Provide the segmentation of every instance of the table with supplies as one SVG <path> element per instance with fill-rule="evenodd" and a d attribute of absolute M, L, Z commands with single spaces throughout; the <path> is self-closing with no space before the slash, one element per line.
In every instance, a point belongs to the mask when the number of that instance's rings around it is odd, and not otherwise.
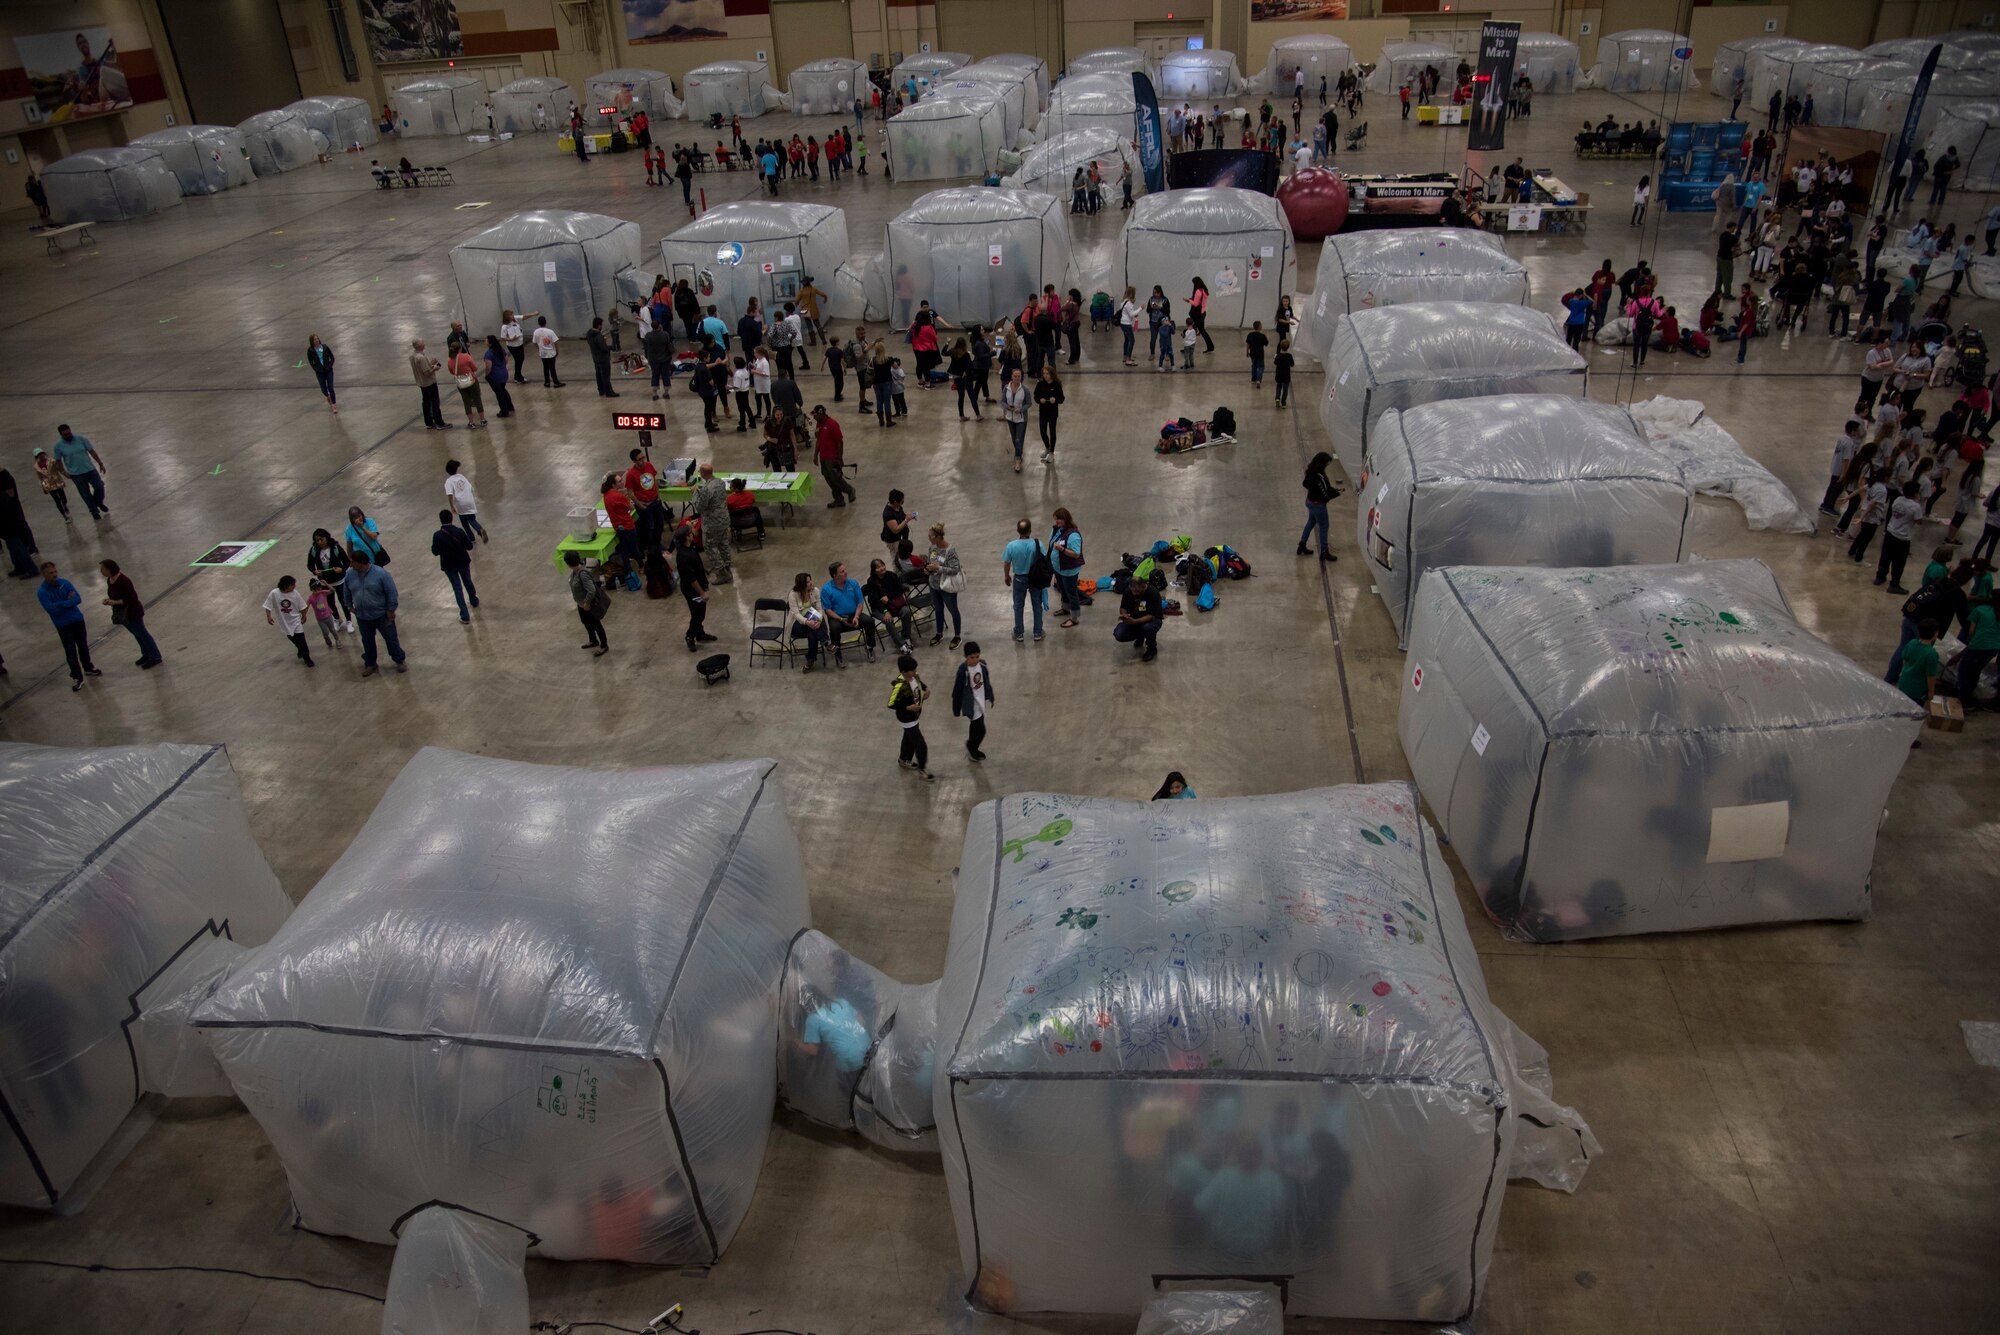
<path fill-rule="evenodd" d="M 804 504 L 814 493 L 815 474 L 811 472 L 726 472 L 717 468 L 715 478 L 726 486 L 734 479 L 741 478 L 759 502 L 776 501 L 781 505 L 780 520 L 787 523 L 791 507 Z M 694 489 L 692 485 L 663 485 L 660 489 L 661 498 L 671 503 L 684 504 L 692 500 Z"/>

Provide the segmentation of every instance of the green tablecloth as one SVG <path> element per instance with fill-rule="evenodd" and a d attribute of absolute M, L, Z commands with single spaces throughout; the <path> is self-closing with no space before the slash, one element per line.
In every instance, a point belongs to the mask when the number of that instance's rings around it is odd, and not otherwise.
<path fill-rule="evenodd" d="M 715 477 L 725 484 L 736 478 L 743 478 L 747 487 L 761 501 L 769 500 L 787 504 L 799 504 L 813 495 L 815 475 L 807 471 L 780 473 L 760 472 L 726 472 L 718 467 Z M 693 486 L 663 486 L 660 490 L 663 498 L 669 502 L 684 503 L 692 500 Z"/>
<path fill-rule="evenodd" d="M 593 557 L 600 563 L 604 562 L 616 548 L 615 531 L 609 528 L 599 528 L 592 539 L 581 539 L 571 536 L 564 538 L 555 550 L 553 558 L 555 565 L 560 569 L 565 567 L 564 554 L 569 551 L 576 551 L 587 558 Z"/>

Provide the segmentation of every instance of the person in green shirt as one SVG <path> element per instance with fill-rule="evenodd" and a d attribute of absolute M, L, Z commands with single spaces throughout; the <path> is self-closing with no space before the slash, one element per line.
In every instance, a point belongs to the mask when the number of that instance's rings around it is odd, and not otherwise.
<path fill-rule="evenodd" d="M 1957 693 L 1963 707 L 1969 711 L 1977 707 L 1974 691 L 1984 670 L 2000 652 L 2000 615 L 1996 615 L 1995 600 L 1989 595 L 1975 600 L 1970 607 L 1968 647 L 1961 657 L 1958 666 Z"/>
<path fill-rule="evenodd" d="M 1940 546 L 1934 552 L 1919 581 L 1920 588 L 1937 580 L 1946 578 L 1950 572 L 1949 564 L 1952 554 L 1950 547 Z"/>
<path fill-rule="evenodd" d="M 1940 629 L 1934 620 L 1926 619 L 1918 625 L 1918 639 L 1905 647 L 1897 687 L 1921 707 L 1927 708 L 1941 670 L 1941 659 L 1935 646 Z"/>

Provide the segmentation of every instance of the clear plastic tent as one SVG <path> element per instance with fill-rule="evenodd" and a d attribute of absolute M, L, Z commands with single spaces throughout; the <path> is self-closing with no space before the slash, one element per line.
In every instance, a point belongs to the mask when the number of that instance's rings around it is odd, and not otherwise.
<path fill-rule="evenodd" d="M 1866 919 L 1875 836 L 1888 795 L 1925 717 L 1922 708 L 1800 626 L 1770 570 L 1758 561 L 1728 560 L 1587 570 L 1473 567 L 1433 568 L 1419 589 L 1399 719 L 1400 740 L 1413 772 L 1493 920 L 1515 938 L 1545 941 L 1810 919 Z"/>
<path fill-rule="evenodd" d="M 1609 34 L 1600 39 L 1595 62 L 1586 77 L 1585 86 L 1615 92 L 1666 91 L 1694 90 L 1700 87 L 1692 61 L 1676 58 L 1675 51 L 1693 48 L 1688 36 L 1655 29 L 1638 29 Z"/>
<path fill-rule="evenodd" d="M 1934 75 L 1919 115 L 1918 136 L 1928 135 L 1945 112 L 1962 107 L 1990 102 L 2000 97 L 2000 58 L 1996 58 L 1986 67 L 1977 70 L 1941 71 Z M 1906 119 L 1914 86 L 1899 82 L 1871 84 L 1864 93 L 1858 124 L 1859 128 L 1887 135 L 1899 134 Z"/>
<path fill-rule="evenodd" d="M 1252 81 L 1260 91 L 1290 96 L 1295 86 L 1295 76 L 1302 71 L 1305 77 L 1304 89 L 1309 94 L 1316 94 L 1322 77 L 1326 79 L 1330 90 L 1340 73 L 1354 65 L 1352 50 L 1347 41 L 1329 34 L 1308 33 L 1280 38 L 1272 44 L 1266 66 L 1261 77 Z"/>
<path fill-rule="evenodd" d="M 890 95 L 906 94 L 906 84 L 914 83 L 920 96 L 925 93 L 931 82 L 971 62 L 973 58 L 969 54 L 957 52 L 928 52 L 909 55 L 892 69 L 890 79 Z"/>
<path fill-rule="evenodd" d="M 1339 318 L 1352 310 L 1371 309 L 1414 301 L 1447 300 L 1527 304 L 1530 285 L 1525 265 L 1507 253 L 1504 239 L 1496 233 L 1462 228 L 1412 227 L 1346 233 L 1327 238 L 1322 247 L 1312 299 L 1302 326 L 1303 346 L 1318 354 L 1330 349 Z"/>
<path fill-rule="evenodd" d="M 793 70 L 788 81 L 793 113 L 800 116 L 851 115 L 856 98 L 868 98 L 869 83 L 866 64 L 850 57 L 830 57 L 807 62 Z"/>
<path fill-rule="evenodd" d="M 690 120 L 704 121 L 715 115 L 725 117 L 756 117 L 766 112 L 765 89 L 769 80 L 768 62 L 761 60 L 724 60 L 706 63 L 688 71 L 683 79 L 683 96 L 686 114 Z"/>
<path fill-rule="evenodd" d="M 1367 483 L 1357 489 L 1357 538 L 1367 560 L 1366 572 L 1387 607 L 1402 647 L 1407 647 L 1411 607 L 1424 571 L 1441 566 L 1516 565 L 1583 567 L 1676 562 L 1682 559 L 1693 498 L 1681 466 L 1652 447 L 1631 414 L 1622 408 L 1558 395 L 1528 394 L 1456 399 L 1385 412 L 1373 427 Z"/>
<path fill-rule="evenodd" d="M 1983 62 L 1986 53 L 1953 40 L 1953 34 L 1892 39 L 1864 47 L 1862 54 L 1902 61 L 1920 69 L 1933 47 L 1941 47 L 1937 69 L 1941 71 L 1978 68 Z"/>
<path fill-rule="evenodd" d="M 586 102 L 579 108 L 587 125 L 604 127 L 636 110 L 643 110 L 655 120 L 680 116 L 685 108 L 676 94 L 672 78 L 665 72 L 647 68 L 620 67 L 602 71 L 590 77 L 585 84 Z M 603 108 L 612 108 L 610 115 L 600 114 Z"/>
<path fill-rule="evenodd" d="M 1568 347 L 1549 314 L 1524 307 L 1497 304 L 1433 301 L 1351 312 L 1337 323 L 1327 364 L 1327 387 L 1320 406 L 1321 421 L 1347 474 L 1359 482 L 1372 452 L 1371 431 L 1383 412 L 1436 401 L 1492 395 L 1546 393 L 1583 397 L 1587 392 L 1587 364 L 1581 355 Z"/>
<path fill-rule="evenodd" d="M 1199 276 L 1209 291 L 1207 323 L 1211 328 L 1248 328 L 1253 321 L 1273 322 L 1280 296 L 1290 294 L 1296 283 L 1297 252 L 1289 221 L 1275 198 L 1258 192 L 1230 187 L 1167 190 L 1136 201 L 1123 231 L 1119 286 L 1134 286 L 1142 307 L 1153 285 L 1160 285 L 1179 313 Z"/>
<path fill-rule="evenodd" d="M 1052 282 L 1060 290 L 1068 285 L 1071 245 L 1065 203 L 1047 194 L 1019 189 L 971 187 L 936 190 L 923 195 L 888 223 L 881 270 L 891 306 L 889 317 L 894 329 L 906 328 L 918 302 L 926 299 L 946 320 L 962 326 L 975 321 L 990 325 L 1019 313 L 1028 300 Z"/>
<path fill-rule="evenodd" d="M 574 90 L 563 79 L 548 77 L 529 77 L 512 81 L 493 93 L 490 98 L 496 132 L 518 135 L 567 129 L 567 109 L 575 100 Z"/>
<path fill-rule="evenodd" d="M 1018 142 L 1021 130 L 1034 128 L 1040 121 L 1042 110 L 1035 74 L 1031 68 L 1000 62 L 982 60 L 953 71 L 940 85 L 941 93 L 967 82 L 982 84 L 998 91 L 1008 106 L 1009 147 Z"/>
<path fill-rule="evenodd" d="M 1144 182 L 1136 155 L 1127 138 L 1100 126 L 1067 130 L 1047 139 L 1024 154 L 1016 172 L 1002 179 L 1005 186 L 1033 190 L 1069 201 L 1075 170 L 1097 163 L 1107 194 L 1115 188 L 1122 166 L 1130 166 L 1135 196 L 1143 192 Z"/>
<path fill-rule="evenodd" d="M 639 224 L 599 214 L 556 210 L 538 210 L 513 215 L 452 247 L 451 258 L 467 328 L 477 334 L 498 331 L 503 310 L 540 313 L 560 336 L 580 338 L 616 302 L 618 274 L 643 262 Z"/>
<path fill-rule="evenodd" d="M 1128 142 L 1136 141 L 1136 95 L 1130 73 L 1099 73 L 1095 74 L 1072 74 L 1056 87 L 1039 128 L 1040 137 L 1046 139 L 1075 129 L 1098 128 L 1109 130 Z"/>
<path fill-rule="evenodd" d="M 85 150 L 47 165 L 41 173 L 53 223 L 126 221 L 146 216 L 183 202 L 180 180 L 159 148 L 128 146 Z"/>
<path fill-rule="evenodd" d="M 1523 32 L 1518 39 L 1515 69 L 1516 78 L 1525 73 L 1537 94 L 1574 92 L 1582 71 L 1578 45 L 1568 38 L 1554 32 Z"/>
<path fill-rule="evenodd" d="M 996 78 L 989 80 L 961 77 L 967 71 L 954 71 L 933 81 L 923 102 L 981 105 L 990 100 L 999 103 L 1002 151 L 996 162 L 996 168 L 1007 162 L 1012 151 L 1036 136 L 1025 128 L 1024 120 L 1028 91 L 1018 71 L 994 71 Z"/>
<path fill-rule="evenodd" d="M 416 1211 L 397 1231 L 396 1252 L 386 1292 L 382 1335 L 516 1335 L 530 1328 L 530 1306 L 523 1265 L 531 1237 L 518 1228 L 443 1202 Z"/>
<path fill-rule="evenodd" d="M 1084 75 L 1113 74 L 1152 73 L 1152 63 L 1145 53 L 1136 47 L 1109 47 L 1092 50 L 1070 60 L 1065 68 L 1065 80 L 1056 86 L 1058 91 L 1070 81 Z"/>
<path fill-rule="evenodd" d="M 1857 127 L 1871 90 L 1880 87 L 1912 88 L 1917 72 L 1916 66 L 1876 57 L 1862 56 L 1823 62 L 1811 67 L 1810 84 L 1815 101 L 1814 124 L 1836 127 Z"/>
<path fill-rule="evenodd" d="M 995 170 L 1008 143 L 1005 102 L 998 90 L 982 85 L 948 95 L 928 96 L 892 116 L 887 125 L 887 152 L 894 179 L 906 182 L 983 176 Z"/>
<path fill-rule="evenodd" d="M 1751 58 L 1758 53 L 1781 53 L 1809 45 L 1804 40 L 1785 36 L 1760 35 L 1724 42 L 1718 48 L 1710 70 L 1709 89 L 1714 96 L 1726 101 L 1733 98 L 1736 80 L 1741 77 L 1744 85 L 1744 98 L 1749 101 L 1751 86 Z"/>
<path fill-rule="evenodd" d="M 1934 162 L 1950 148 L 1957 148 L 1962 166 L 1953 183 L 1966 190 L 1985 191 L 2000 189 L 2000 101 L 1986 100 L 1960 103 L 1941 112 L 1924 146 L 1929 159 Z"/>
<path fill-rule="evenodd" d="M 714 304 L 732 330 L 754 296 L 767 312 L 782 311 L 783 303 L 794 299 L 808 276 L 822 289 L 830 291 L 829 280 L 849 254 L 849 234 L 843 209 L 814 203 L 755 199 L 719 204 L 660 242 L 660 271 L 674 283 L 686 278 L 704 306 Z"/>
<path fill-rule="evenodd" d="M 1749 61 L 1750 75 L 1749 101 L 1757 108 L 1764 109 L 1774 91 L 1782 97 L 1797 96 L 1803 99 L 1809 91 L 1815 91 L 1815 111 L 1819 100 L 1815 87 L 1815 67 L 1826 63 L 1860 58 L 1861 53 L 1853 48 L 1836 44 L 1803 44 L 1780 50 L 1767 49 L 1752 53 Z"/>
<path fill-rule="evenodd" d="M 74 749 L 0 743 L 0 989 L 0 1203 L 37 1208 L 55 1208 L 149 1088 L 128 1024 L 152 999 L 171 1000 L 174 988 L 159 986 L 178 956 L 207 951 L 209 942 L 240 946 L 265 942 L 292 907 L 251 835 L 236 777 L 223 747 L 174 744 Z"/>
<path fill-rule="evenodd" d="M 342 152 L 377 144 L 380 134 L 377 113 L 362 99 L 346 96 L 329 95 L 304 98 L 285 107 L 303 116 L 310 128 L 323 134 L 334 149 Z"/>
<path fill-rule="evenodd" d="M 978 63 L 990 66 L 1009 67 L 1025 71 L 1034 77 L 1034 110 L 1037 115 L 1046 108 L 1051 89 L 1051 78 L 1047 62 L 1038 56 L 1025 53 L 1003 53 L 985 57 Z"/>
<path fill-rule="evenodd" d="M 169 127 L 134 139 L 132 147 L 157 151 L 173 174 L 183 195 L 211 195 L 232 187 L 246 185 L 255 178 L 243 132 L 233 127 L 198 125 Z"/>
<path fill-rule="evenodd" d="M 1238 67 L 1235 53 L 1222 50 L 1201 49 L 1174 51 L 1161 58 L 1158 64 L 1159 93 L 1162 99 L 1224 98 L 1237 96 L 1246 91 L 1247 85 Z"/>
<path fill-rule="evenodd" d="M 1390 41 L 1383 44 L 1380 57 L 1367 81 L 1368 91 L 1393 94 L 1406 82 L 1413 85 L 1426 66 L 1434 67 L 1448 80 L 1462 58 L 1450 48 L 1426 41 Z"/>
<path fill-rule="evenodd" d="M 534 1234 L 542 1257 L 704 1265 L 719 1258 L 748 1208 L 763 1156 L 776 1089 L 776 991 L 790 939 L 809 924 L 804 865 L 768 760 L 608 772 L 526 764 L 424 748 L 405 766 L 355 840 L 274 938 L 235 967 L 195 1013 L 242 1098 L 284 1162 L 301 1227 L 385 1244 L 412 1209 L 442 1200 Z"/>
<path fill-rule="evenodd" d="M 815 1121 L 836 1129 L 856 1129 L 887 1149 L 935 1152 L 937 1148 L 933 1096 L 938 982 L 919 985 L 898 984 L 817 931 L 807 931 L 792 944 L 779 990 L 779 1096 L 783 1103 Z"/>
<path fill-rule="evenodd" d="M 1813 515 L 1784 483 L 1744 450 L 1738 441 L 1709 416 L 1702 402 L 1662 397 L 1631 404 L 1629 409 L 1661 459 L 1679 466 L 1696 492 L 1731 500 L 1742 509 L 1748 527 L 1805 535 L 1817 531 Z"/>
<path fill-rule="evenodd" d="M 399 135 L 406 137 L 457 136 L 486 130 L 486 123 L 481 109 L 486 97 L 486 88 L 482 79 L 470 75 L 446 73 L 414 81 L 392 90 L 391 97 Z"/>
<path fill-rule="evenodd" d="M 303 116 L 291 110 L 274 110 L 249 117 L 238 125 L 256 177 L 269 177 L 314 163 L 317 157 L 317 150 L 311 136 L 311 127 Z"/>
<path fill-rule="evenodd" d="M 1166 804 L 1024 792 L 977 806 L 967 825 L 939 1013 L 934 1108 L 970 1299 L 989 1310 L 1136 1313 L 1153 1296 L 1155 1276 L 1285 1275 L 1292 1315 L 1444 1322 L 1465 1318 L 1479 1301 L 1508 1179 L 1532 1160 L 1540 1181 L 1573 1189 L 1595 1144 L 1573 1112 L 1558 1108 L 1525 1076 L 1518 1056 L 1541 1056 L 1490 1003 L 1441 853 L 1410 784 L 1398 783 Z"/>

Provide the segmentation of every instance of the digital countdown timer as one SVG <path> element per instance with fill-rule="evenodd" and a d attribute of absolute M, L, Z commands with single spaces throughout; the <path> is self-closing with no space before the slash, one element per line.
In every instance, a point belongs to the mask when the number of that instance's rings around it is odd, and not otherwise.
<path fill-rule="evenodd" d="M 662 413 L 616 413 L 613 420 L 614 429 L 640 431 L 666 430 L 668 418 Z"/>

